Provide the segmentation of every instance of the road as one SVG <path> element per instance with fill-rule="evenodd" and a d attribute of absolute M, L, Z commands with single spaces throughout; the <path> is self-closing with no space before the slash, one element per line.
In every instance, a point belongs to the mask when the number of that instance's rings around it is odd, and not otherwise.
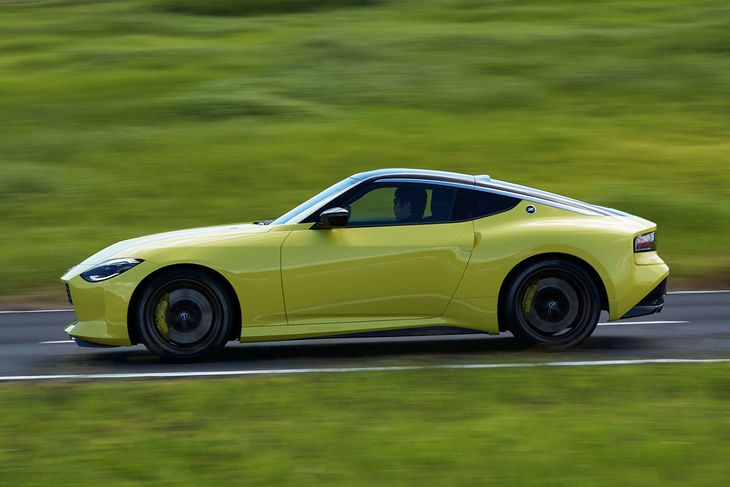
<path fill-rule="evenodd" d="M 578 348 L 565 351 L 536 350 L 522 346 L 507 333 L 496 337 L 479 334 L 424 336 L 317 339 L 249 344 L 230 343 L 222 355 L 212 362 L 191 364 L 171 364 L 163 362 L 142 346 L 101 349 L 77 347 L 63 331 L 64 325 L 75 320 L 73 311 L 0 313 L 0 381 L 65 376 L 94 376 L 103 374 L 140 376 L 182 372 L 187 374 L 246 373 L 269 371 L 311 371 L 315 369 L 375 368 L 380 367 L 410 368 L 514 363 L 577 362 L 613 360 L 676 359 L 730 359 L 730 292 L 676 293 L 667 295 L 665 309 L 659 314 L 611 323 L 601 323 L 593 336 Z"/>

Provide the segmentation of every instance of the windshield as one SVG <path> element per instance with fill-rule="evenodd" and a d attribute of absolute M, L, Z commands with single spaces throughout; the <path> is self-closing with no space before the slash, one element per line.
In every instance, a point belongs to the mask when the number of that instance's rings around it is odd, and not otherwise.
<path fill-rule="evenodd" d="M 298 206 L 281 216 L 270 223 L 272 225 L 291 223 L 296 223 L 291 221 L 298 215 L 307 216 L 312 209 L 351 186 L 359 181 L 353 178 L 348 177 L 314 196 Z"/>

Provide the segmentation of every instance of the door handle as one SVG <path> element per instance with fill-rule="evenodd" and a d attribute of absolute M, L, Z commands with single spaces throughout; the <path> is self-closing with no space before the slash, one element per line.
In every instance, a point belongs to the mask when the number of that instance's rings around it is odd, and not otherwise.
<path fill-rule="evenodd" d="M 472 251 L 475 250 L 481 241 L 482 236 L 480 232 L 474 232 L 474 237 Z"/>

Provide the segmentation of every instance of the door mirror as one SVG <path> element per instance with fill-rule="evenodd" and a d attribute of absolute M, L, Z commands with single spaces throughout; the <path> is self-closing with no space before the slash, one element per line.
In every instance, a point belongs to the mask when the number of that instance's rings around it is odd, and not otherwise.
<path fill-rule="evenodd" d="M 344 227 L 348 224 L 350 213 L 347 209 L 339 207 L 331 208 L 325 211 L 320 214 L 320 222 L 317 228 L 331 228 Z"/>

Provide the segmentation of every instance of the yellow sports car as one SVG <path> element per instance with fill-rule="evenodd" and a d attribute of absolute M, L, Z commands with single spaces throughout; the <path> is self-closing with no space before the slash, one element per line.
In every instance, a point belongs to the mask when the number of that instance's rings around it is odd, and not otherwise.
<path fill-rule="evenodd" d="M 231 340 L 250 342 L 429 327 L 456 327 L 496 334 L 506 330 L 527 343 L 556 348 L 571 347 L 586 339 L 595 329 L 601 310 L 607 310 L 611 321 L 661 311 L 669 269 L 656 252 L 655 224 L 635 216 L 539 190 L 479 176 L 429 170 L 385 169 L 357 174 L 340 181 L 275 220 L 170 232 L 118 242 L 85 260 L 62 276 L 78 319 L 65 330 L 80 345 L 129 345 L 140 343 L 167 360 L 194 360 L 209 357 Z"/>

